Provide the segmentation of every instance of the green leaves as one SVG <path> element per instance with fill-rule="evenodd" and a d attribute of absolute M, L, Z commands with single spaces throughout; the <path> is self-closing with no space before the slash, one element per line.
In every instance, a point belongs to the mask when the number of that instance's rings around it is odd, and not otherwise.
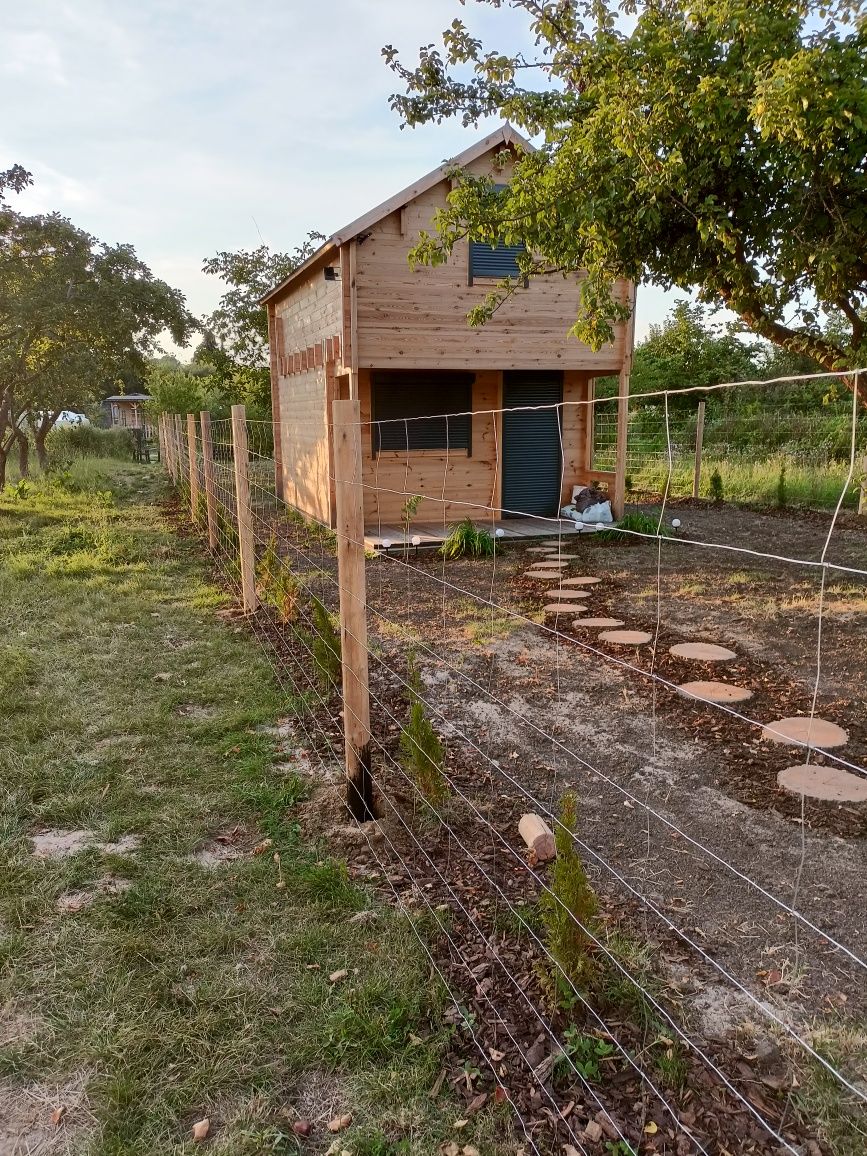
<path fill-rule="evenodd" d="M 491 183 L 464 175 L 437 221 L 438 236 L 421 240 L 413 259 L 435 264 L 465 237 L 523 243 L 530 255 L 527 275 L 587 270 L 573 333 L 594 348 L 609 340 L 625 309 L 614 293 L 619 277 L 696 291 L 704 301 L 727 305 L 755 332 L 789 351 L 805 353 L 828 369 L 862 362 L 867 355 L 864 324 L 867 286 L 867 26 L 854 20 L 856 4 L 821 5 L 812 0 L 702 0 L 631 6 L 636 20 L 629 35 L 619 30 L 616 7 L 605 2 L 540 5 L 533 0 L 516 0 L 509 6 L 523 12 L 537 49 L 534 59 L 484 46 L 457 20 L 444 36 L 445 57 L 431 45 L 421 50 L 417 68 L 404 67 L 393 48 L 384 55 L 405 88 L 390 100 L 407 125 L 457 116 L 467 125 L 495 112 L 540 139 L 539 151 L 516 158 L 507 192 L 493 197 Z M 841 311 L 848 324 L 832 337 L 822 331 L 821 318 Z M 511 287 L 502 287 L 471 318 L 483 322 Z M 499 12 L 500 0 L 476 0 Z"/>

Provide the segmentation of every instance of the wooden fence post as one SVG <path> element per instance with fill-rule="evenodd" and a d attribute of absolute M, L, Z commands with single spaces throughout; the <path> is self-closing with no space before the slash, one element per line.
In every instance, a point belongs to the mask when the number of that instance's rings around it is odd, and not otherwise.
<path fill-rule="evenodd" d="M 612 506 L 613 517 L 618 520 L 623 517 L 625 510 L 630 380 L 634 347 L 635 316 L 637 293 L 637 286 L 633 284 L 630 288 L 627 303 L 630 308 L 630 315 L 624 327 L 624 354 L 619 375 L 617 417 L 617 432 L 614 491 Z"/>
<path fill-rule="evenodd" d="M 161 412 L 157 417 L 157 433 L 159 445 L 159 460 L 164 462 L 166 461 L 163 416 Z"/>
<path fill-rule="evenodd" d="M 211 426 L 211 416 L 209 411 L 200 411 L 200 417 L 203 483 L 206 503 L 208 537 L 209 547 L 215 550 L 218 540 L 214 467 L 212 431 Z"/>
<path fill-rule="evenodd" d="M 692 495 L 694 499 L 699 497 L 702 463 L 703 441 L 706 401 L 701 399 L 698 404 L 696 431 L 694 467 L 693 488 Z"/>
<path fill-rule="evenodd" d="M 190 490 L 189 494 L 191 519 L 195 524 L 198 520 L 199 477 L 196 446 L 196 420 L 194 414 L 188 413 L 186 419 Z"/>
<path fill-rule="evenodd" d="M 862 516 L 867 516 L 867 452 L 861 457 L 860 470 L 860 484 L 858 508 L 858 514 Z"/>
<path fill-rule="evenodd" d="M 254 613 L 258 606 L 255 575 L 255 551 L 249 481 L 249 457 L 245 405 L 234 405 L 231 409 L 233 440 L 234 474 L 243 605 L 246 613 Z"/>
<path fill-rule="evenodd" d="M 353 816 L 360 822 L 374 818 L 371 767 L 368 662 L 360 410 L 359 400 L 335 400 L 332 404 L 332 420 L 336 501 L 342 665 L 343 711 L 347 784 L 347 804 Z"/>
<path fill-rule="evenodd" d="M 182 443 L 183 445 L 181 418 L 180 414 L 172 414 L 172 421 L 174 450 L 177 472 L 177 479 L 178 483 L 184 482 L 184 463 L 182 453 Z"/>

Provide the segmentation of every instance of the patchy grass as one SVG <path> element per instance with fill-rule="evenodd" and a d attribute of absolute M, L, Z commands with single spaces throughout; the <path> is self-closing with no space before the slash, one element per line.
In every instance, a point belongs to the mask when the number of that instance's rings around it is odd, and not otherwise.
<path fill-rule="evenodd" d="M 293 810 L 308 788 L 289 743 L 277 752 L 272 723 L 287 710 L 268 665 L 248 630 L 217 616 L 225 597 L 209 580 L 195 543 L 176 538 L 160 512 L 161 474 L 152 467 L 89 459 L 20 493 L 0 495 L 0 600 L 3 606 L 0 660 L 0 786 L 3 790 L 0 891 L 0 1151 L 52 1141 L 62 1129 L 64 1151 L 99 1156 L 193 1152 L 191 1125 L 203 1115 L 211 1118 L 211 1151 L 236 1154 L 301 1151 L 291 1124 L 304 1116 L 315 1129 L 303 1151 L 324 1152 L 333 1138 L 325 1126 L 335 1114 L 353 1114 L 342 1146 L 356 1154 L 432 1153 L 451 1133 L 455 1106 L 428 1098 L 449 1039 L 440 1025 L 443 998 L 415 931 L 400 913 L 383 909 L 371 924 L 349 920 L 372 901 L 350 879 L 343 864 L 301 841 Z M 460 1139 L 499 1153 L 504 1121 L 479 1113 Z M 40 858 L 33 852 L 36 833 L 63 838 L 69 853 Z"/>

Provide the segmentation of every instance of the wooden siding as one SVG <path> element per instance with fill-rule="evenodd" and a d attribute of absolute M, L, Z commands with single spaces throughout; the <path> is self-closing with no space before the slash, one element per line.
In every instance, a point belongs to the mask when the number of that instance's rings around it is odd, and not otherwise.
<path fill-rule="evenodd" d="M 556 276 L 534 279 L 507 301 L 486 325 L 472 330 L 465 317 L 472 306 L 480 304 L 496 282 L 482 278 L 468 286 L 469 245 L 460 242 L 444 265 L 411 269 L 406 258 L 421 229 L 430 229 L 434 211 L 444 204 L 449 182 L 443 182 L 374 226 L 366 239 L 357 243 L 356 272 L 357 298 L 357 365 L 362 368 L 412 367 L 454 369 L 493 365 L 502 368 L 572 369 L 600 375 L 619 372 L 624 350 L 624 333 L 621 325 L 616 343 L 595 353 L 567 333 L 578 311 L 579 279 Z"/>
<path fill-rule="evenodd" d="M 322 343 L 340 334 L 342 327 L 341 286 L 339 281 L 326 281 L 320 265 L 290 288 L 274 305 L 275 332 L 271 342 L 276 345 L 278 369 L 290 370 L 289 374 L 278 372 L 276 393 L 279 399 L 279 412 L 275 410 L 274 419 L 279 427 L 275 439 L 280 445 L 279 483 L 284 501 L 310 517 L 332 524 L 332 486 L 330 466 L 330 398 L 334 395 L 333 368 L 327 361 Z"/>
<path fill-rule="evenodd" d="M 485 369 L 476 373 L 472 398 L 474 411 L 471 454 L 464 450 L 438 451 L 383 452 L 374 457 L 372 449 L 370 371 L 360 369 L 359 382 L 362 422 L 366 526 L 375 529 L 378 524 L 399 524 L 401 508 L 409 497 L 416 494 L 426 495 L 415 518 L 421 522 L 455 521 L 467 515 L 482 523 L 499 516 L 501 487 L 500 466 L 501 429 L 502 371 Z M 581 404 L 563 406 L 563 449 L 564 455 L 563 504 L 571 497 L 572 485 L 590 480 L 585 461 L 587 405 Z M 572 371 L 564 374 L 564 402 L 585 402 L 589 395 L 589 376 Z"/>

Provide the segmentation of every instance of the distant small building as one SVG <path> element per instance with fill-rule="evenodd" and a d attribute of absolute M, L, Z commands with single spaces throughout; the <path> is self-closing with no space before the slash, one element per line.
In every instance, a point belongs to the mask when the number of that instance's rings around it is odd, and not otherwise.
<path fill-rule="evenodd" d="M 123 428 L 143 431 L 145 437 L 150 438 L 154 435 L 154 429 L 145 411 L 145 406 L 151 399 L 150 395 L 143 393 L 128 393 L 130 394 L 113 395 L 105 399 L 103 403 L 109 428 Z"/>

